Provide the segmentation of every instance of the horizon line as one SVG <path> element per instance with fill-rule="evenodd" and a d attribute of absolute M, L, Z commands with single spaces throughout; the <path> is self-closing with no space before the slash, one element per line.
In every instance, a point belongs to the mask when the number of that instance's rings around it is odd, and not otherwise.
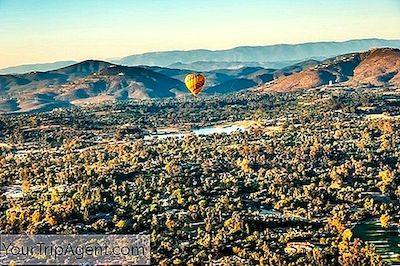
<path fill-rule="evenodd" d="M 134 53 L 127 55 L 119 57 L 118 56 L 103 58 L 92 58 L 68 59 L 63 59 L 52 61 L 45 61 L 28 63 L 24 63 L 2 67 L 1 66 L 0 70 L 4 70 L 10 68 L 25 66 L 35 65 L 42 64 L 52 64 L 56 63 L 61 62 L 73 61 L 72 65 L 78 63 L 90 60 L 99 61 L 103 61 L 113 63 L 109 61 L 119 60 L 125 57 L 141 55 L 156 53 L 175 52 L 203 51 L 208 51 L 212 52 L 232 50 L 233 49 L 245 47 L 253 48 L 260 47 L 266 47 L 284 45 L 292 46 L 299 45 L 309 44 L 324 43 L 342 43 L 354 41 L 369 40 L 399 41 L 400 41 L 400 37 L 395 39 L 374 37 L 369 37 L 365 38 L 361 38 L 341 40 L 329 40 L 313 41 L 290 43 L 280 43 L 268 44 L 250 45 L 246 45 L 232 46 L 224 48 L 217 49 L 199 48 L 185 49 L 163 50 L 156 50 L 139 53 Z"/>

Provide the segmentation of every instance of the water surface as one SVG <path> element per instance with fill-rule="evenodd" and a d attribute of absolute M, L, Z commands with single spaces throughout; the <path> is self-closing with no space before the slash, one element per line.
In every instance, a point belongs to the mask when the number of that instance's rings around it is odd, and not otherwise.
<path fill-rule="evenodd" d="M 391 265 L 400 265 L 400 241 L 399 230 L 397 226 L 392 226 L 386 229 L 382 228 L 379 221 L 376 219 L 372 219 L 374 220 L 365 221 L 355 225 L 352 230 L 353 232 L 353 236 L 361 239 L 370 243 L 374 245 L 377 253 L 388 263 Z"/>
<path fill-rule="evenodd" d="M 229 134 L 234 132 L 238 130 L 243 132 L 244 128 L 242 127 L 234 125 L 230 126 L 226 126 L 224 127 L 218 126 L 213 126 L 200 128 L 191 130 L 191 133 L 196 135 L 207 135 L 217 133 L 222 133 Z M 146 139 L 150 139 L 155 138 L 164 139 L 169 137 L 180 138 L 190 134 L 190 133 L 179 133 L 173 132 L 175 133 L 159 134 L 153 134 L 147 135 L 143 138 Z"/>

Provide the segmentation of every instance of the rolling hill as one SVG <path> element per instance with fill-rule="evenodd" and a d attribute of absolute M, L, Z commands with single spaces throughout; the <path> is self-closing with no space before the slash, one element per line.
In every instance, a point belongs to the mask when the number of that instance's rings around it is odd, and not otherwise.
<path fill-rule="evenodd" d="M 87 60 L 82 62 L 46 72 L 30 72 L 25 74 L 5 75 L 0 75 L 0 113 L 15 112 L 48 111 L 58 107 L 62 107 L 107 101 L 173 97 L 180 97 L 189 94 L 183 82 L 184 78 L 192 70 L 150 66 L 137 66 L 133 67 L 118 65 L 103 61 L 95 60 Z M 256 66 L 236 69 L 222 69 L 203 72 L 206 77 L 206 87 L 202 94 L 218 94 L 229 93 L 255 87 L 255 90 L 263 92 L 286 92 L 317 87 L 323 85 L 338 84 L 356 87 L 365 86 L 400 85 L 400 50 L 391 48 L 376 48 L 360 53 L 353 53 L 337 56 L 320 62 L 315 60 L 308 60 L 280 69 L 268 69 Z"/>
<path fill-rule="evenodd" d="M 360 85 L 364 85 L 381 86 L 387 84 L 400 85 L 400 49 L 373 49 L 366 53 L 364 59 L 354 70 L 354 74 L 349 84 L 355 86 Z"/>
<path fill-rule="evenodd" d="M 39 89 L 56 87 L 73 81 L 76 79 L 90 75 L 98 71 L 111 65 L 112 64 L 102 61 L 92 60 L 88 60 L 62 68 L 45 72 L 30 72 L 25 74 L 5 75 L 0 75 L 0 96 L 8 96 L 12 97 L 19 94 L 24 93 L 37 91 Z"/>
<path fill-rule="evenodd" d="M 124 100 L 132 98 L 142 99 L 149 98 L 176 97 L 187 92 L 184 85 L 181 81 L 163 74 L 144 67 L 130 67 L 114 65 L 105 61 L 91 60 L 87 60 L 82 62 L 58 69 L 45 72 L 32 72 L 24 74 L 8 75 L 0 75 L 0 112 L 21 112 L 50 110 L 59 107 L 66 107 L 71 105 L 110 100 Z"/>
<path fill-rule="evenodd" d="M 30 72 L 25 74 L 7 75 L 0 75 L 0 92 L 2 111 L 7 110 L 11 111 L 26 110 L 20 106 L 29 106 L 28 110 L 33 110 L 35 105 L 46 106 L 52 102 L 64 106 L 68 103 L 73 104 L 78 104 L 108 100 L 124 100 L 132 98 L 142 99 L 147 98 L 177 97 L 188 93 L 182 81 L 187 74 L 192 72 L 191 70 L 144 66 L 134 67 L 115 65 L 104 61 L 92 60 L 87 60 L 82 62 L 58 69 L 45 72 Z M 204 93 L 226 93 L 249 88 L 267 81 L 272 80 L 274 70 L 257 67 L 247 67 L 238 69 L 226 69 L 204 72 L 207 77 L 207 83 Z"/>
<path fill-rule="evenodd" d="M 227 92 L 236 91 L 235 89 L 229 90 L 232 84 L 237 88 L 245 89 L 253 86 L 262 84 L 273 79 L 277 73 L 280 73 L 280 70 L 274 69 L 265 69 L 261 67 L 244 67 L 237 69 L 220 69 L 209 71 L 201 72 L 207 77 L 206 82 L 206 87 L 203 93 L 222 93 L 221 91 Z M 144 67 L 173 78 L 180 80 L 184 80 L 184 77 L 189 73 L 193 72 L 192 70 L 184 69 L 179 69 L 160 67 L 156 67 L 142 66 Z M 216 85 L 220 89 L 213 89 Z M 238 84 L 248 84 L 245 86 Z"/>
<path fill-rule="evenodd" d="M 73 103 L 80 102 L 84 99 L 102 96 L 106 99 L 125 100 L 135 98 L 137 99 L 152 98 L 174 97 L 187 92 L 186 91 L 184 84 L 178 80 L 145 68 L 136 67 L 116 66 L 113 65 L 100 71 L 94 75 L 91 75 L 84 78 L 78 79 L 71 83 L 64 85 L 57 99 L 69 101 Z"/>
<path fill-rule="evenodd" d="M 173 97 L 179 97 L 189 94 L 183 82 L 184 78 L 191 70 L 160 67 L 144 66 L 128 67 L 97 60 L 88 60 L 58 69 L 45 72 L 30 72 L 25 74 L 5 75 L 0 75 L 0 112 L 22 112 L 50 110 L 54 108 L 91 103 L 120 100 Z M 244 67 L 237 69 L 224 69 L 202 72 L 207 78 L 204 94 L 228 93 L 246 89 L 262 84 L 273 79 L 277 70 L 273 69 L 265 69 L 261 67 Z"/>
<path fill-rule="evenodd" d="M 315 66 L 311 65 L 303 70 L 286 76 L 282 76 L 267 84 L 256 89 L 265 92 L 271 91 L 278 92 L 285 92 L 312 88 L 323 85 L 334 84 L 341 84 L 351 86 L 371 86 L 400 85 L 400 50 L 391 48 L 375 48 L 362 53 L 353 53 L 339 56 L 326 60 Z"/>

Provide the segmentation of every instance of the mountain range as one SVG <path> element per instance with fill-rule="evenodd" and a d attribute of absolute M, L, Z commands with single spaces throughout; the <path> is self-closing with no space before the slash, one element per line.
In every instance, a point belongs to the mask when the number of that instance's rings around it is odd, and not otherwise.
<path fill-rule="evenodd" d="M 185 76 L 193 70 L 141 65 L 137 66 L 126 66 L 98 60 L 87 60 L 82 62 L 53 70 L 41 72 L 36 71 L 23 74 L 16 74 L 0 75 L 0 113 L 40 111 L 45 111 L 60 107 L 107 101 L 172 97 L 182 97 L 189 94 L 183 82 Z M 278 69 L 265 68 L 258 66 L 244 67 L 236 69 L 220 69 L 201 72 L 206 76 L 206 87 L 202 94 L 210 94 L 227 93 L 252 88 L 259 92 L 284 92 L 312 88 L 323 85 L 338 84 L 355 87 L 360 86 L 371 86 L 400 85 L 400 50 L 392 48 L 374 48 L 362 53 L 351 53 L 334 57 L 321 61 L 311 59 Z"/>
<path fill-rule="evenodd" d="M 361 39 L 338 42 L 314 42 L 298 44 L 282 44 L 262 46 L 243 46 L 225 50 L 214 50 L 216 51 L 201 49 L 197 50 L 181 51 L 154 52 L 129 56 L 113 61 L 114 63 L 131 66 L 136 65 L 152 65 L 168 67 L 183 68 L 191 69 L 199 71 L 220 69 L 223 68 L 235 68 L 250 66 L 258 66 L 266 68 L 281 68 L 292 64 L 310 59 L 315 59 L 319 60 L 343 54 L 365 51 L 371 48 L 387 47 L 400 48 L 400 40 L 368 39 Z"/>
<path fill-rule="evenodd" d="M 296 44 L 281 44 L 261 46 L 244 46 L 223 50 L 209 50 L 203 49 L 184 51 L 176 51 L 154 52 L 132 55 L 117 59 L 113 59 L 105 60 L 115 64 L 130 66 L 145 65 L 152 66 L 158 66 L 182 69 L 188 69 L 196 71 L 207 71 L 221 69 L 236 69 L 244 67 L 258 67 L 279 69 L 303 61 L 311 59 L 317 60 L 321 60 L 343 54 L 366 51 L 371 48 L 385 47 L 400 48 L 400 40 L 370 39 L 360 39 L 340 42 L 326 41 L 328 42 L 315 42 Z M 35 71 L 48 71 L 70 65 L 77 62 L 71 61 L 62 61 L 52 63 L 24 65 L 0 69 L 0 74 L 20 74 Z"/>
<path fill-rule="evenodd" d="M 94 60 L 87 60 L 63 68 L 42 72 L 31 72 L 23 74 L 16 74 L 0 75 L 0 113 L 13 112 L 47 111 L 57 107 L 61 107 L 106 101 L 174 97 L 181 97 L 189 94 L 183 81 L 187 74 L 193 72 L 192 70 L 150 66 L 135 66 L 131 67 L 113 64 L 109 62 Z M 287 75 L 300 70 L 320 62 L 311 60 L 281 69 L 267 69 L 260 67 L 244 67 L 237 69 L 222 69 L 202 72 L 206 77 L 206 87 L 202 94 L 214 94 L 227 93 L 246 89 L 263 84 L 283 75 Z"/>

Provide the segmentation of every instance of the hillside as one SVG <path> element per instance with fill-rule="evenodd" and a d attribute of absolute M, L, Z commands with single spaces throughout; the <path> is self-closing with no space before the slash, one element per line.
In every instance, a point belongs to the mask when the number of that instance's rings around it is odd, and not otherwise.
<path fill-rule="evenodd" d="M 102 61 L 92 60 L 88 60 L 62 68 L 45 72 L 30 72 L 25 74 L 7 75 L 0 75 L 0 96 L 8 96 L 12 97 L 17 94 L 24 93 L 31 91 L 36 91 L 39 89 L 56 87 L 73 81 L 79 78 L 87 76 L 97 72 L 111 65 L 110 63 Z"/>
<path fill-rule="evenodd" d="M 373 49 L 365 54 L 365 58 L 354 70 L 354 74 L 352 79 L 349 83 L 355 86 L 360 85 L 364 85 L 381 86 L 387 84 L 400 85 L 400 49 Z"/>
<path fill-rule="evenodd" d="M 243 68 L 231 69 L 220 69 L 202 72 L 207 78 L 205 92 L 209 91 L 208 87 L 209 88 L 218 85 L 225 82 L 234 80 L 239 79 L 247 79 L 251 80 L 256 81 L 257 84 L 261 84 L 265 82 L 264 79 L 270 79 L 262 76 L 266 74 L 271 74 L 279 71 L 275 69 L 265 69 L 261 67 L 241 67 Z M 151 70 L 176 79 L 180 80 L 184 80 L 186 75 L 193 72 L 192 70 L 184 69 L 177 69 L 173 68 L 140 66 L 146 68 L 151 69 Z"/>
<path fill-rule="evenodd" d="M 68 75 L 69 79 L 72 80 L 78 78 L 84 77 L 98 72 L 111 66 L 112 66 L 112 64 L 108 62 L 97 60 L 86 60 L 81 62 L 64 67 L 56 70 L 50 71 L 48 72 L 61 74 L 66 75 Z"/>
<path fill-rule="evenodd" d="M 74 103 L 85 99 L 102 96 L 109 100 L 111 99 L 119 100 L 153 98 L 174 97 L 186 92 L 184 85 L 181 81 L 171 78 L 167 76 L 148 69 L 137 67 L 111 66 L 102 70 L 95 75 L 91 75 L 64 86 L 60 94 L 57 98 L 62 100 L 66 100 Z"/>
<path fill-rule="evenodd" d="M 185 86 L 181 81 L 151 70 L 146 68 L 136 67 L 117 66 L 107 62 L 94 60 L 88 60 L 82 62 L 58 69 L 45 72 L 32 72 L 24 74 L 8 75 L 0 75 L 0 113 L 11 112 L 18 112 L 41 111 L 51 110 L 58 107 L 66 107 L 76 104 L 80 104 L 105 101 L 124 100 L 132 98 L 140 99 L 149 98 L 176 97 L 186 92 Z"/>
<path fill-rule="evenodd" d="M 260 91 L 266 91 L 283 92 L 290 91 L 313 88 L 321 85 L 336 84 L 341 84 L 351 86 L 372 86 L 395 85 L 400 85 L 399 79 L 400 63 L 400 50 L 389 48 L 376 48 L 362 53 L 355 53 L 339 56 L 326 60 L 315 66 L 311 65 L 303 70 L 286 76 L 282 76 L 267 84 L 256 89 Z"/>

